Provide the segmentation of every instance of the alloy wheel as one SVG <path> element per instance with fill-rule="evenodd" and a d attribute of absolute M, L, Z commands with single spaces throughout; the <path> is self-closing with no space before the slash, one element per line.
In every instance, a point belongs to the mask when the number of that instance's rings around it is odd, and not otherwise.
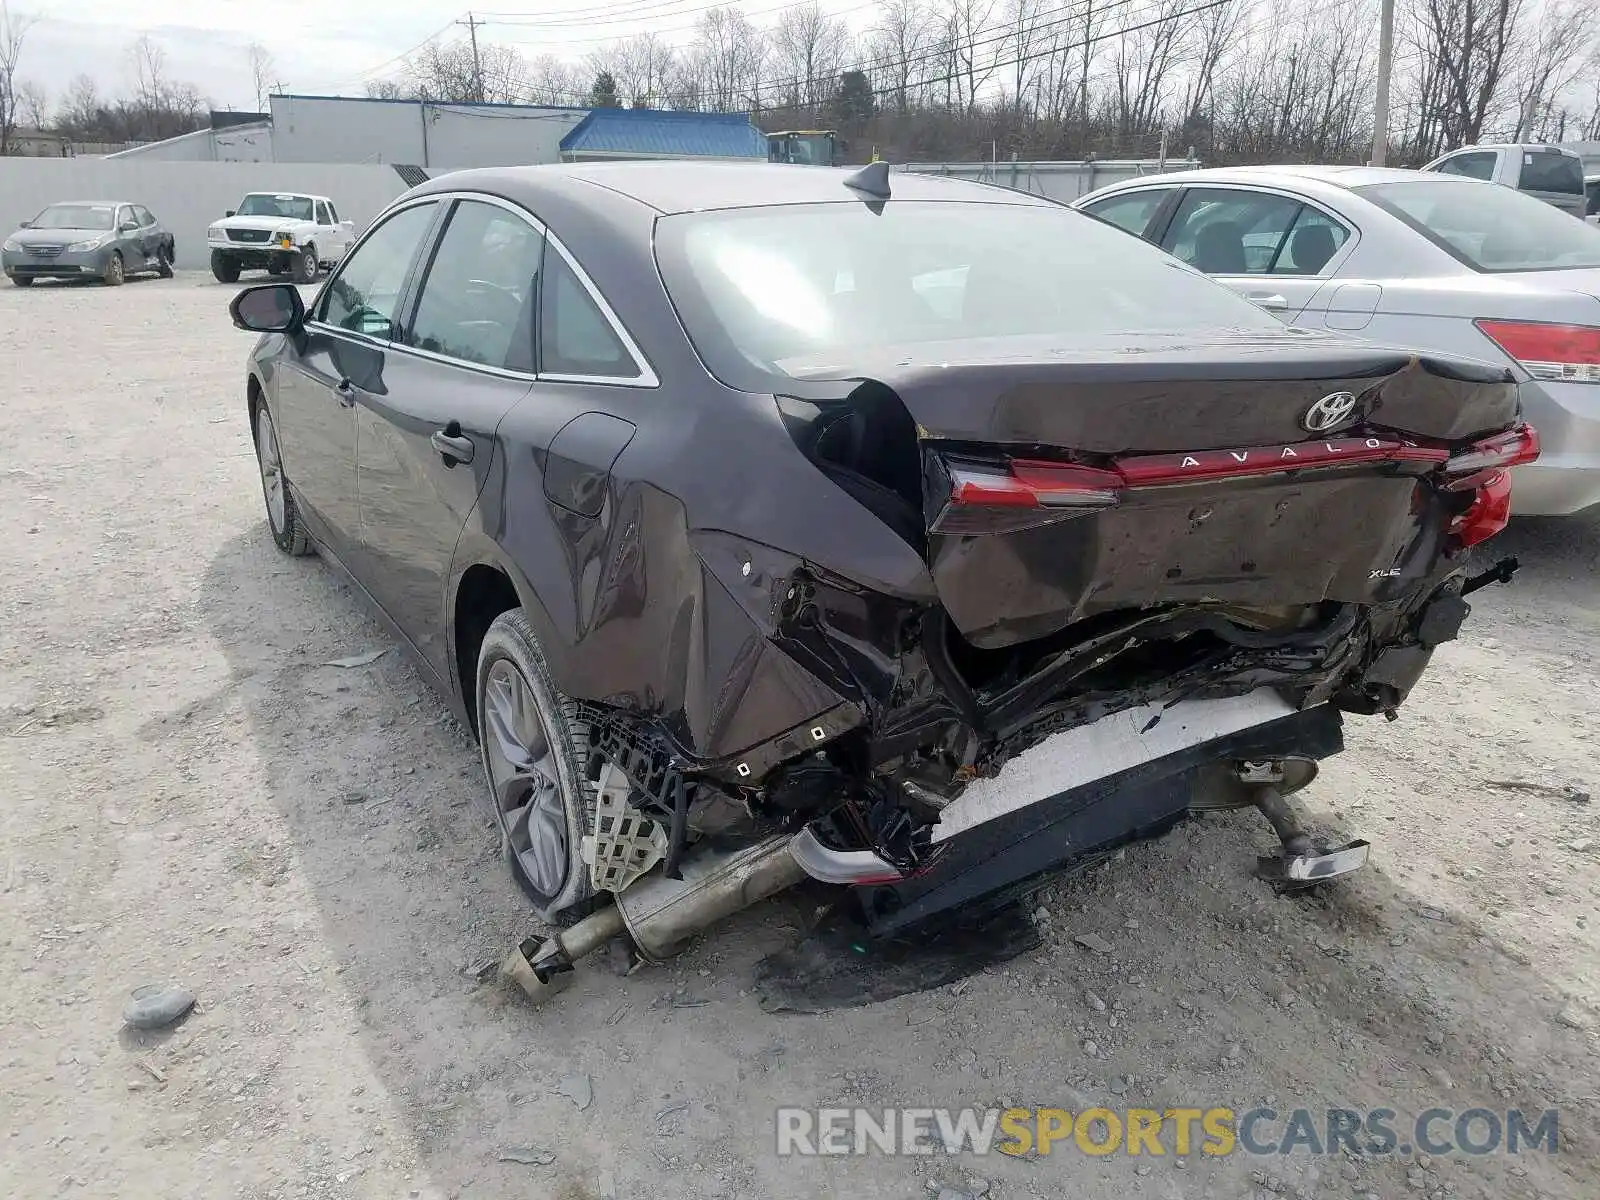
<path fill-rule="evenodd" d="M 264 495 L 270 523 L 275 534 L 281 535 L 285 532 L 286 508 L 280 453 L 271 416 L 263 406 L 258 415 L 256 435 L 257 450 Z"/>
<path fill-rule="evenodd" d="M 557 767 L 555 744 L 528 683 L 513 662 L 502 658 L 492 665 L 485 681 L 483 725 L 490 784 L 502 832 L 528 884 L 541 896 L 556 897 L 566 883 L 568 868 L 568 827 L 565 803 Z"/>

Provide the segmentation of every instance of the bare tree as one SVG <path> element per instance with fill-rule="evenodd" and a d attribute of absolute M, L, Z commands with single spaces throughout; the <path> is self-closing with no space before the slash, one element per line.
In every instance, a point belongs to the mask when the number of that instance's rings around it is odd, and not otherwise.
<path fill-rule="evenodd" d="M 794 109 L 804 109 L 808 118 L 814 120 L 819 112 L 831 99 L 837 85 L 848 41 L 848 32 L 842 19 L 827 14 L 816 0 L 784 9 L 771 35 L 771 66 L 778 82 L 773 85 L 773 100 Z"/>
<path fill-rule="evenodd" d="M 1004 35 L 1000 45 L 1004 58 L 1010 60 L 1010 99 L 1019 112 L 1030 99 L 1037 101 L 1036 84 L 1046 66 L 1044 50 L 1050 45 L 1048 20 L 1053 14 L 1048 0 L 1007 0 L 1003 15 Z"/>
<path fill-rule="evenodd" d="M 1419 61 L 1417 111 L 1417 127 L 1413 135 L 1412 154 L 1426 158 L 1439 150 L 1479 141 L 1490 122 L 1511 100 L 1504 85 L 1512 63 L 1514 33 L 1524 16 L 1525 0 L 1413 0 L 1410 40 Z"/>
<path fill-rule="evenodd" d="M 12 136 L 19 123 L 19 105 L 17 72 L 27 34 L 36 20 L 31 16 L 11 11 L 5 0 L 0 0 L 0 157 L 12 152 Z"/>
<path fill-rule="evenodd" d="M 1147 137 L 1159 127 L 1169 99 L 1168 83 L 1189 57 L 1187 17 L 1190 0 L 1157 0 L 1150 17 L 1141 27 L 1129 27 L 1116 36 L 1111 54 L 1114 71 L 1114 94 L 1112 98 L 1119 137 L 1125 142 Z"/>
<path fill-rule="evenodd" d="M 767 43 L 764 33 L 736 8 L 723 6 L 707 10 L 699 20 L 692 53 L 696 62 L 705 101 L 713 111 L 727 112 L 759 108 L 761 79 L 767 59 Z"/>
<path fill-rule="evenodd" d="M 246 51 L 246 60 L 254 95 L 254 112 L 267 112 L 269 95 L 275 84 L 276 67 L 273 56 L 261 42 L 251 42 Z"/>
<path fill-rule="evenodd" d="M 153 116 L 162 106 L 166 89 L 166 55 L 164 49 L 148 35 L 138 37 L 129 49 L 128 54 L 135 80 L 135 98 L 147 114 Z"/>
<path fill-rule="evenodd" d="M 1567 115 L 1559 103 L 1568 89 L 1583 73 L 1600 73 L 1600 56 L 1596 52 L 1597 17 L 1593 6 L 1580 0 L 1555 0 L 1545 8 L 1531 36 L 1524 32 L 1519 44 L 1515 69 L 1518 106 L 1516 123 L 1511 136 L 1514 141 L 1560 137 L 1559 126 Z"/>
<path fill-rule="evenodd" d="M 933 28 L 930 13 L 919 0 L 881 0 L 877 7 L 878 19 L 869 36 L 869 46 L 872 57 L 874 83 L 890 95 L 893 106 L 903 115 L 914 104 L 920 104 L 925 98 L 919 82 L 929 74 L 926 67 L 927 53 L 932 41 Z"/>
<path fill-rule="evenodd" d="M 979 94 L 996 72 L 999 58 L 987 47 L 996 26 L 995 15 L 999 0 L 948 0 L 943 14 L 944 40 L 949 67 L 948 80 L 953 106 L 970 114 L 976 108 Z"/>
<path fill-rule="evenodd" d="M 44 88 L 36 82 L 30 80 L 19 83 L 15 86 L 15 104 L 19 119 L 19 125 L 25 123 L 27 127 L 35 129 L 44 129 L 48 121 L 49 99 Z"/>
<path fill-rule="evenodd" d="M 581 70 L 575 66 L 546 53 L 535 57 L 527 66 L 527 96 L 535 103 L 562 105 L 574 103 L 575 99 L 587 93 L 588 85 Z"/>
<path fill-rule="evenodd" d="M 667 91 L 675 60 L 674 48 L 656 33 L 644 32 L 624 39 L 590 55 L 589 65 L 593 74 L 609 73 L 616 82 L 619 98 L 636 107 L 648 107 L 659 103 Z"/>
<path fill-rule="evenodd" d="M 406 60 L 407 89 L 413 97 L 431 101 L 459 103 L 481 99 L 490 103 L 511 103 L 525 98 L 530 88 L 531 76 L 528 61 L 513 47 L 505 44 L 481 43 L 476 53 L 466 38 L 450 42 L 431 41 Z"/>

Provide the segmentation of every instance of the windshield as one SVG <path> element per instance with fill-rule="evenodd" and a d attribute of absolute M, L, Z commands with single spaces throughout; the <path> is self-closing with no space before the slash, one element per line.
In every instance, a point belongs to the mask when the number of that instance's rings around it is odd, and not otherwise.
<path fill-rule="evenodd" d="M 307 197 L 279 194 L 251 194 L 244 197 L 236 215 L 243 216 L 265 216 L 304 221 L 312 221 L 313 201 Z"/>
<path fill-rule="evenodd" d="M 657 224 L 657 253 L 665 283 L 697 348 L 714 373 L 728 382 L 756 371 L 782 376 L 784 362 L 879 346 L 979 338 L 1193 332 L 1204 329 L 1283 330 L 1279 321 L 1231 291 L 1113 226 L 1065 208 L 1003 203 L 890 202 L 877 211 L 862 203 L 791 205 L 667 216 Z"/>
<path fill-rule="evenodd" d="M 1353 190 L 1396 216 L 1452 256 L 1477 271 L 1488 273 L 1600 267 L 1600 230 L 1543 201 L 1498 185 L 1428 181 L 1378 184 Z"/>
<path fill-rule="evenodd" d="M 77 204 L 58 204 L 45 209 L 31 224 L 32 229 L 108 230 L 113 229 L 115 205 Z"/>

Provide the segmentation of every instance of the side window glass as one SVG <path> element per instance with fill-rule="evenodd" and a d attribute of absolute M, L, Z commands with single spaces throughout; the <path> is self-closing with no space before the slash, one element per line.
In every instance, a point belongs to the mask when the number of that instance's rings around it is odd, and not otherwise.
<path fill-rule="evenodd" d="M 1318 275 L 1349 238 L 1349 231 L 1342 225 L 1320 211 L 1309 207 L 1302 207 L 1289 236 L 1271 270 L 1273 274 L 1300 275 Z"/>
<path fill-rule="evenodd" d="M 335 205 L 331 201 L 327 203 L 330 219 L 330 223 L 335 224 L 339 224 L 339 219 Z"/>
<path fill-rule="evenodd" d="M 639 377 L 641 369 L 564 257 L 553 249 L 546 255 L 545 274 L 540 316 L 541 374 L 628 379 Z"/>
<path fill-rule="evenodd" d="M 333 326 L 387 340 L 392 338 L 402 292 L 411 263 L 435 215 L 437 204 L 431 202 L 404 209 L 386 220 L 347 260 L 329 284 L 318 307 L 315 318 Z"/>
<path fill-rule="evenodd" d="M 424 282 L 407 341 L 414 347 L 469 362 L 531 372 L 533 359 L 533 317 L 544 237 L 528 221 L 499 206 L 473 201 L 458 202 L 437 245 Z"/>
<path fill-rule="evenodd" d="M 133 210 L 135 218 L 141 227 L 148 226 L 155 224 L 155 220 L 152 214 L 148 210 L 141 206 L 134 206 Z"/>
<path fill-rule="evenodd" d="M 119 230 L 123 225 L 130 224 L 137 226 L 139 223 L 134 213 L 132 206 L 124 206 L 118 207 L 116 220 Z"/>
<path fill-rule="evenodd" d="M 1272 269 L 1301 205 L 1291 198 L 1258 192 L 1195 188 L 1187 191 L 1162 244 L 1172 254 L 1207 274 L 1231 275 L 1265 273 Z"/>
<path fill-rule="evenodd" d="M 316 205 L 315 209 L 316 215 L 316 223 L 324 226 L 332 224 L 327 205 L 319 201 Z"/>
<path fill-rule="evenodd" d="M 1436 169 L 1438 173 L 1457 175 L 1487 181 L 1491 180 L 1494 174 L 1495 156 L 1494 152 L 1472 152 L 1453 156 L 1441 162 Z"/>
<path fill-rule="evenodd" d="M 1119 195 L 1085 206 L 1087 211 L 1135 235 L 1142 236 L 1161 204 L 1170 193 L 1170 189 L 1153 189 L 1136 192 L 1130 195 Z"/>

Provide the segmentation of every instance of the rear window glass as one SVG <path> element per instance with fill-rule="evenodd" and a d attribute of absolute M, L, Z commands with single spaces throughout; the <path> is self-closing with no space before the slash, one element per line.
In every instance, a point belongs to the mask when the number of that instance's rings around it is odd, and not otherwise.
<path fill-rule="evenodd" d="M 1431 181 L 1379 184 L 1353 190 L 1390 212 L 1452 256 L 1479 272 L 1499 272 L 1600 267 L 1600 230 L 1542 201 L 1509 188 Z"/>
<path fill-rule="evenodd" d="M 1525 190 L 1583 195 L 1584 185 L 1581 160 L 1573 156 L 1549 151 L 1523 152 L 1523 162 L 1518 186 Z"/>
<path fill-rule="evenodd" d="M 890 202 L 877 209 L 856 202 L 762 207 L 667 216 L 658 222 L 656 247 L 664 281 L 700 353 L 720 378 L 751 391 L 741 380 L 784 375 L 782 361 L 833 356 L 876 347 L 980 338 L 1193 332 L 1206 329 L 1282 330 L 1282 324 L 1252 303 L 1124 232 L 1066 208 L 990 203 Z"/>

